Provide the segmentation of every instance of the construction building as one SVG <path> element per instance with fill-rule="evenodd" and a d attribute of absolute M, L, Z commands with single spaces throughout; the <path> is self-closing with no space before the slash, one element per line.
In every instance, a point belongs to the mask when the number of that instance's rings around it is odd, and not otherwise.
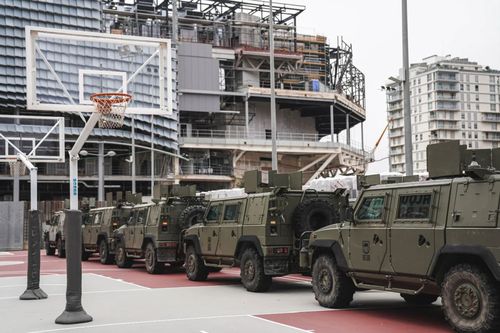
<path fill-rule="evenodd" d="M 411 118 L 412 127 L 413 165 L 414 173 L 423 173 L 427 172 L 426 153 L 426 145 L 449 140 L 458 140 L 469 148 L 478 149 L 499 147 L 500 137 L 500 127 L 496 128 L 500 121 L 500 71 L 481 65 L 468 59 L 448 56 L 443 57 L 434 55 L 423 59 L 421 63 L 411 64 L 410 71 Z M 403 114 L 404 114 L 402 77 L 390 77 L 385 87 L 387 96 L 387 110 L 389 126 L 390 171 L 405 173 L 404 127 Z"/>
<path fill-rule="evenodd" d="M 135 190 L 149 195 L 153 182 L 176 182 L 195 185 L 204 190 L 229 187 L 239 184 L 244 171 L 252 169 L 271 170 L 270 81 L 269 48 L 269 8 L 262 1 L 211 1 L 205 0 L 177 1 L 177 11 L 173 10 L 172 1 L 63 1 L 36 1 L 10 2 L 0 5 L 7 22 L 0 27 L 0 37 L 5 39 L 5 56 L 0 56 L 0 110 L 5 113 L 25 113 L 24 25 L 33 25 L 174 39 L 174 67 L 177 79 L 174 117 L 127 117 L 123 129 L 95 129 L 89 143 L 84 149 L 90 153 L 80 163 L 80 193 L 85 196 L 95 196 L 98 179 L 98 165 L 103 162 L 107 192 L 115 190 Z M 272 12 L 274 25 L 278 155 L 280 172 L 303 171 L 306 181 L 320 176 L 363 172 L 367 155 L 364 148 L 362 129 L 360 138 L 352 138 L 351 128 L 365 120 L 365 77 L 353 63 L 352 46 L 337 37 L 332 44 L 325 36 L 301 35 L 296 22 L 306 7 L 275 2 Z M 67 198 L 68 163 L 59 165 L 39 165 L 40 196 Z M 12 192 L 12 181 L 7 166 L 0 166 L 0 182 L 4 184 L 0 198 L 8 199 Z M 82 125 L 76 116 L 67 117 L 66 136 L 69 143 Z M 21 177 L 21 197 L 28 197 L 28 183 Z M 164 155 L 161 151 L 178 154 L 185 159 Z M 108 151 L 116 152 L 115 157 L 104 157 Z M 11 58 L 6 51 L 14 52 Z"/>

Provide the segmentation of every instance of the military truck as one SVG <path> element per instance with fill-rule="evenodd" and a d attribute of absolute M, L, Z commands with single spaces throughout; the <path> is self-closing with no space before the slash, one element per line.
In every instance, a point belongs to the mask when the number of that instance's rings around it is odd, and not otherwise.
<path fill-rule="evenodd" d="M 205 210 L 201 197 L 196 197 L 196 189 L 192 187 L 175 187 L 175 191 L 170 193 L 171 197 L 153 203 L 136 205 L 127 208 L 129 217 L 128 221 L 117 229 L 114 233 L 113 246 L 116 254 L 115 259 L 117 266 L 121 268 L 128 268 L 132 266 L 134 259 L 145 259 L 145 266 L 148 273 L 153 274 L 161 273 L 164 269 L 167 262 L 172 267 L 182 266 L 184 259 L 184 254 L 181 241 L 182 231 L 198 221 Z"/>
<path fill-rule="evenodd" d="M 224 267 L 240 266 L 242 283 L 248 291 L 259 292 L 268 290 L 274 277 L 295 273 L 309 273 L 309 268 L 301 269 L 299 265 L 300 240 L 303 234 L 338 221 L 345 213 L 348 207 L 348 201 L 343 189 L 333 192 L 302 191 L 298 189 L 302 186 L 302 175 L 278 175 L 286 179 L 279 184 L 275 177 L 275 183 L 269 188 L 255 186 L 255 177 L 256 173 L 245 175 L 245 185 L 253 193 L 237 198 L 214 199 L 209 202 L 202 222 L 185 231 L 184 242 L 186 257 L 185 267 L 188 279 L 195 281 L 205 280 L 210 271 Z M 249 178 L 254 178 L 253 185 L 249 184 Z"/>
<path fill-rule="evenodd" d="M 500 174 L 491 168 L 500 166 L 500 151 L 496 149 L 483 151 L 467 151 L 455 141 L 428 146 L 427 156 L 430 179 L 426 181 L 366 186 L 355 205 L 353 217 L 313 232 L 304 244 L 301 266 L 312 268 L 312 283 L 315 296 L 320 305 L 330 308 L 341 308 L 349 305 L 357 288 L 383 290 L 399 293 L 407 303 L 420 305 L 431 304 L 441 297 L 443 311 L 446 319 L 456 332 L 497 332 L 500 327 L 500 226 L 498 222 L 500 195 Z"/>
<path fill-rule="evenodd" d="M 126 209 L 127 205 L 126 203 L 122 203 L 115 207 L 107 207 L 91 209 L 84 219 L 82 229 L 82 260 L 88 260 L 91 255 L 97 252 L 99 255 L 100 262 L 103 264 L 110 264 L 114 262 L 114 252 L 111 247 L 111 243 L 113 239 L 113 232 L 126 222 L 129 220 L 130 209 Z"/>
<path fill-rule="evenodd" d="M 65 215 L 64 211 L 56 211 L 50 220 L 46 222 L 46 225 L 44 229 L 44 238 L 46 255 L 49 256 L 55 255 L 57 249 L 57 256 L 60 258 L 65 258 L 66 255 L 65 250 L 65 244 L 64 229 Z"/>

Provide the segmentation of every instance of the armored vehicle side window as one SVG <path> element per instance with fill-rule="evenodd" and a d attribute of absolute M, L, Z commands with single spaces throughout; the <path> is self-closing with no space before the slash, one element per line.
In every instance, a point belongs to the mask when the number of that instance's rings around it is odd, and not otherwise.
<path fill-rule="evenodd" d="M 207 214 L 207 218 L 206 218 L 208 222 L 218 222 L 220 216 L 222 205 L 220 204 L 216 205 L 214 205 L 210 207 L 208 212 Z"/>
<path fill-rule="evenodd" d="M 97 212 L 93 218 L 93 224 L 95 225 L 99 225 L 101 221 L 101 218 L 102 214 L 100 211 L 98 214 Z"/>
<path fill-rule="evenodd" d="M 377 197 L 368 197 L 364 199 L 359 208 L 356 214 L 356 218 L 359 220 L 368 221 L 377 220 L 381 220 L 383 212 L 384 206 L 384 196 L 379 196 Z"/>
<path fill-rule="evenodd" d="M 138 224 L 142 224 L 146 223 L 148 210 L 147 209 L 143 209 L 139 211 L 138 214 L 136 223 Z"/>
<path fill-rule="evenodd" d="M 429 219 L 431 212 L 431 194 L 412 194 L 410 195 L 403 195 L 399 196 L 399 205 L 397 217 L 399 219 Z"/>
<path fill-rule="evenodd" d="M 239 211 L 240 205 L 240 203 L 236 203 L 238 204 L 232 204 L 225 206 L 223 221 L 234 221 L 238 220 Z"/>

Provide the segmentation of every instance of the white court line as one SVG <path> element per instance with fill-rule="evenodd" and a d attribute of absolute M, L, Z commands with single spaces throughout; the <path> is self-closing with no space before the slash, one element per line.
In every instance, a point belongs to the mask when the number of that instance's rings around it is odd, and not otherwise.
<path fill-rule="evenodd" d="M 306 330 L 296 327 L 281 323 L 270 320 L 256 316 L 252 315 L 247 316 L 253 318 L 280 326 L 291 329 L 301 332 L 311 333 L 311 330 Z"/>
<path fill-rule="evenodd" d="M 117 279 L 102 275 L 94 273 L 83 273 L 85 274 L 92 275 L 103 278 L 111 280 L 115 282 L 117 282 L 130 285 L 141 289 L 147 290 L 151 290 L 151 288 L 143 286 L 130 282 L 125 281 L 121 279 Z"/>
<path fill-rule="evenodd" d="M 0 256 L 13 256 L 14 254 L 10 252 L 0 252 Z"/>
<path fill-rule="evenodd" d="M 104 324 L 92 325 L 84 325 L 76 327 L 72 327 L 53 329 L 37 331 L 32 331 L 27 333 L 42 333 L 57 332 L 75 330 L 82 330 L 87 329 L 108 327 L 119 326 L 139 325 L 148 324 L 161 323 L 178 322 L 196 320 L 224 319 L 233 318 L 249 317 L 249 315 L 243 314 L 237 315 L 210 316 L 200 317 L 175 318 L 167 319 L 163 319 L 144 321 L 138 321 L 124 322 Z"/>
<path fill-rule="evenodd" d="M 140 291 L 144 291 L 144 289 L 125 289 L 121 290 L 108 290 L 96 291 L 82 292 L 83 295 L 90 294 L 94 294 L 113 293 L 134 292 Z M 20 297 L 0 297 L 0 301 L 1 300 L 18 299 Z M 50 296 L 66 296 L 65 292 L 64 294 L 50 294 Z"/>
<path fill-rule="evenodd" d="M 26 285 L 27 284 L 23 284 L 21 285 L 14 285 L 0 286 L 0 288 L 4 288 L 19 287 L 25 287 Z M 67 284 L 49 284 L 41 283 L 41 285 L 46 286 L 64 286 Z"/>
<path fill-rule="evenodd" d="M 26 262 L 22 261 L 0 261 L 0 267 L 7 266 L 11 266 L 24 264 Z"/>

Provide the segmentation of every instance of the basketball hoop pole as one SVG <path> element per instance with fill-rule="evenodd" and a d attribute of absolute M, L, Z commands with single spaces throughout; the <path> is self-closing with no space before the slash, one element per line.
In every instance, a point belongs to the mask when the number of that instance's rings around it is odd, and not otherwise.
<path fill-rule="evenodd" d="M 66 306 L 64 312 L 54 321 L 58 324 L 75 324 L 93 321 L 93 318 L 85 312 L 81 303 L 82 287 L 82 272 L 81 263 L 82 239 L 81 234 L 82 214 L 79 210 L 78 195 L 78 166 L 79 154 L 83 146 L 101 117 L 101 113 L 95 111 L 87 121 L 75 143 L 69 152 L 70 180 L 70 210 L 66 211 L 67 220 L 64 226 L 66 238 L 66 254 L 67 278 L 66 301 Z"/>
<path fill-rule="evenodd" d="M 40 217 L 37 206 L 37 202 L 38 198 L 37 193 L 37 167 L 34 166 L 26 155 L 18 152 L 17 157 L 30 171 L 30 208 L 28 224 L 28 261 L 27 284 L 27 288 L 20 297 L 21 300 L 28 300 L 45 299 L 49 296 L 40 288 L 40 223 Z"/>

